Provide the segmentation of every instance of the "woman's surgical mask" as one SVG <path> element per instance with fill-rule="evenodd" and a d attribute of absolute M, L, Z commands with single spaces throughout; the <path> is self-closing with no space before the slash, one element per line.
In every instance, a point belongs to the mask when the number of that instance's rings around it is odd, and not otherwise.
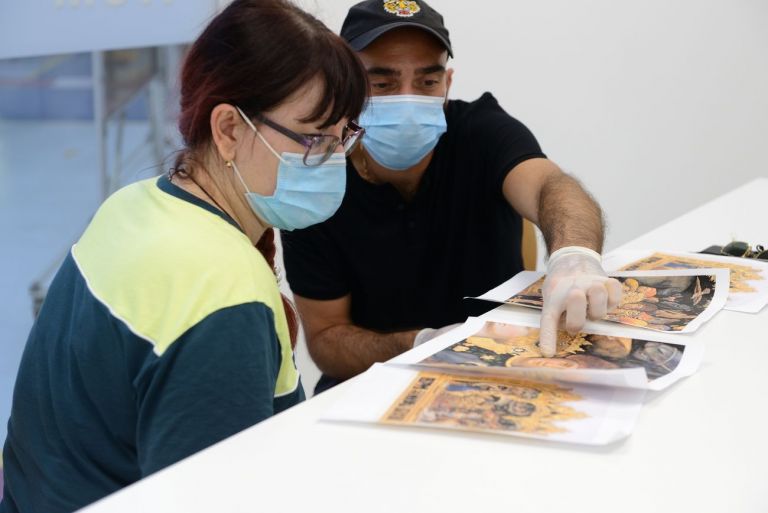
<path fill-rule="evenodd" d="M 366 134 L 361 142 L 371 157 L 380 165 L 391 170 L 405 170 L 417 164 L 433 150 L 442 134 L 446 132 L 447 126 L 444 110 L 445 97 L 409 95 L 371 96 L 367 105 L 359 120 L 361 126 L 365 128 Z"/>
<path fill-rule="evenodd" d="M 264 196 L 250 191 L 234 161 L 230 164 L 246 191 L 245 196 L 251 208 L 256 215 L 270 225 L 282 230 L 291 230 L 304 228 L 325 221 L 335 213 L 341 204 L 344 196 L 346 184 L 346 161 L 344 153 L 334 153 L 324 162 L 317 166 L 308 166 L 303 163 L 304 154 L 285 152 L 278 154 L 249 120 L 245 118 L 248 124 L 264 144 L 279 160 L 276 188 L 272 196 Z"/>

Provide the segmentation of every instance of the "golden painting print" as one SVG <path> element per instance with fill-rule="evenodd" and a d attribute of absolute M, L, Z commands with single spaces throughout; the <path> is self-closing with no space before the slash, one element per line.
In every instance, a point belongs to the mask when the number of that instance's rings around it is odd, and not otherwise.
<path fill-rule="evenodd" d="M 719 262 L 663 253 L 655 253 L 647 257 L 643 258 L 624 266 L 622 270 L 626 271 L 645 270 L 671 270 L 705 268 L 724 268 L 730 270 L 730 293 L 756 292 L 755 288 L 747 282 L 752 281 L 762 281 L 766 279 L 758 268 L 748 265 L 743 265 Z"/>
<path fill-rule="evenodd" d="M 715 294 L 716 275 L 670 275 L 659 276 L 615 277 L 621 282 L 623 294 L 619 307 L 609 313 L 606 320 L 654 330 L 675 332 L 684 330 L 694 319 L 707 310 Z M 541 308 L 543 304 L 541 288 L 545 279 L 542 277 L 524 290 L 506 300 L 505 303 Z"/>
<path fill-rule="evenodd" d="M 559 331 L 555 356 L 547 358 L 542 356 L 539 345 L 539 328 L 492 321 L 486 321 L 481 329 L 473 335 L 450 345 L 419 362 L 424 365 L 441 368 L 471 368 L 516 367 L 562 369 L 614 369 L 643 368 L 649 382 L 674 372 L 680 364 L 686 351 L 686 346 L 672 343 L 619 336 L 613 336 L 590 333 L 582 333 L 572 336 L 564 331 Z"/>
<path fill-rule="evenodd" d="M 379 421 L 388 424 L 432 426 L 473 431 L 484 431 L 544 435 L 567 432 L 567 421 L 584 418 L 588 415 L 566 404 L 582 401 L 582 397 L 559 385 L 500 378 L 483 378 L 420 372 Z"/>

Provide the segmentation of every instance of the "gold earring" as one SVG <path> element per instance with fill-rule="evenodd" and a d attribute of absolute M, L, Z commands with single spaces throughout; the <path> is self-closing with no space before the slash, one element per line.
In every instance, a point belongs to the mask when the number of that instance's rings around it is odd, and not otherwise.
<path fill-rule="evenodd" d="M 226 165 L 228 168 L 232 168 L 232 161 L 226 161 Z"/>

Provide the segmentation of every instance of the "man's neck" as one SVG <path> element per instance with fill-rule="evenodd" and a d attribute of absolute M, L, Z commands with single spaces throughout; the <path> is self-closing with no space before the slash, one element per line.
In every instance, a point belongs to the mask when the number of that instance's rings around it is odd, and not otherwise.
<path fill-rule="evenodd" d="M 360 146 L 351 156 L 350 158 L 359 175 L 365 180 L 371 183 L 378 184 L 382 184 L 386 183 L 392 185 L 406 201 L 412 200 L 415 195 L 425 171 L 432 159 L 433 152 L 431 152 L 418 163 L 414 166 L 405 170 L 392 170 L 384 167 L 379 164 Z"/>

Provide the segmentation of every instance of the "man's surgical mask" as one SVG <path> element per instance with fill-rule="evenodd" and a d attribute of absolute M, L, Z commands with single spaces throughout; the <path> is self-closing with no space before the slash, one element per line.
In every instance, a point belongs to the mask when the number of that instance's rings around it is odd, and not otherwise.
<path fill-rule="evenodd" d="M 417 164 L 433 150 L 442 134 L 447 130 L 447 124 L 443 107 L 445 101 L 444 97 L 409 95 L 371 96 L 367 105 L 358 122 L 367 130 L 362 143 L 369 155 L 380 165 L 391 170 L 405 170 Z"/>

